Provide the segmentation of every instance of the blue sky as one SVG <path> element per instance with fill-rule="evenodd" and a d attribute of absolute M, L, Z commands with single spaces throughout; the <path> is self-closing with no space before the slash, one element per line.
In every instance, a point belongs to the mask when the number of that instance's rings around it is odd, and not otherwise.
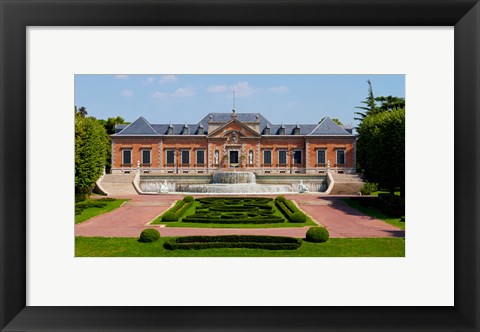
<path fill-rule="evenodd" d="M 236 112 L 261 113 L 272 123 L 317 123 L 325 116 L 339 119 L 345 124 L 357 125 L 354 113 L 368 94 L 367 79 L 372 82 L 374 96 L 388 96 L 405 97 L 405 75 L 399 75 L 179 75 L 155 75 L 75 75 L 75 103 L 76 107 L 85 106 L 89 115 L 101 119 L 120 116 L 130 123 L 142 115 L 151 123 L 196 123 L 210 112 L 231 112 L 233 105 L 232 91 L 236 90 Z"/>

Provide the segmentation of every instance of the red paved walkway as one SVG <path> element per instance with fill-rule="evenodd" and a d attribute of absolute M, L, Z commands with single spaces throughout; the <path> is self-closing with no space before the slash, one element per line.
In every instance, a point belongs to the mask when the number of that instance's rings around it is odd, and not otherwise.
<path fill-rule="evenodd" d="M 75 236 L 125 237 L 138 237 L 142 230 L 149 227 L 158 229 L 162 236 L 212 235 L 235 234 L 264 235 L 290 236 L 300 238 L 304 237 L 308 227 L 297 228 L 239 229 L 203 228 L 185 228 L 163 227 L 156 225 L 147 226 L 146 224 L 169 208 L 174 201 L 184 196 L 178 195 L 137 195 L 133 196 L 116 196 L 120 198 L 127 198 L 132 199 L 118 209 L 98 216 L 79 224 L 75 225 Z M 322 196 L 317 194 L 303 194 L 299 195 L 286 195 L 287 198 L 295 200 L 302 209 L 328 229 L 331 237 L 335 238 L 356 237 L 402 237 L 406 234 L 397 228 L 377 219 L 367 216 L 343 203 L 340 198 Z"/>

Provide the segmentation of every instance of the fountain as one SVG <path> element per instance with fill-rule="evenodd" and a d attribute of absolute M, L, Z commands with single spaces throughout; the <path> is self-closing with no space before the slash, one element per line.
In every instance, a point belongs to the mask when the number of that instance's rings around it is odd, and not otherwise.
<path fill-rule="evenodd" d="M 291 185 L 286 184 L 282 185 L 266 185 L 256 184 L 255 174 L 252 172 L 241 171 L 237 172 L 236 171 L 232 172 L 224 171 L 226 172 L 215 172 L 212 178 L 212 184 L 203 184 L 199 185 L 195 184 L 188 185 L 177 188 L 178 191 L 182 191 L 194 193 L 211 193 L 250 194 L 288 193 L 293 191 Z"/>
<path fill-rule="evenodd" d="M 141 176 L 139 186 L 141 191 L 145 193 L 157 194 L 164 193 L 191 193 L 214 194 L 278 194 L 308 192 L 324 192 L 327 186 L 327 182 L 317 177 L 311 180 L 307 179 L 304 183 L 301 177 L 289 177 L 284 175 L 273 179 L 269 176 L 259 176 L 258 183 L 256 175 L 252 172 L 246 171 L 217 171 L 213 175 L 197 176 L 177 176 L 153 175 Z"/>

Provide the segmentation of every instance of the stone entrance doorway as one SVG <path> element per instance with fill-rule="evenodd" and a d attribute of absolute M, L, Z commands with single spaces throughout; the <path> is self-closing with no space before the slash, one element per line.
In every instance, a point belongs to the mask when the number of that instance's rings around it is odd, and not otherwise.
<path fill-rule="evenodd" d="M 239 151 L 237 150 L 230 150 L 229 153 L 229 159 L 230 165 L 234 167 L 237 166 L 238 166 L 239 160 Z"/>

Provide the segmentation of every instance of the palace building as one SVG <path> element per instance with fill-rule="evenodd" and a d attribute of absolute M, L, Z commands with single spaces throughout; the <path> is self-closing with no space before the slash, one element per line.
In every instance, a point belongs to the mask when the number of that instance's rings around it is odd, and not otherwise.
<path fill-rule="evenodd" d="M 356 137 L 352 133 L 352 129 L 338 125 L 328 117 L 315 124 L 274 124 L 259 113 L 238 113 L 234 110 L 230 113 L 209 113 L 196 124 L 152 124 L 142 117 L 127 125 L 116 125 L 116 133 L 111 135 L 112 147 L 112 173 L 130 173 L 138 170 L 142 173 L 163 174 L 208 174 L 223 170 L 241 169 L 261 174 L 317 174 L 325 173 L 327 169 L 341 173 L 355 173 L 356 157 Z"/>

